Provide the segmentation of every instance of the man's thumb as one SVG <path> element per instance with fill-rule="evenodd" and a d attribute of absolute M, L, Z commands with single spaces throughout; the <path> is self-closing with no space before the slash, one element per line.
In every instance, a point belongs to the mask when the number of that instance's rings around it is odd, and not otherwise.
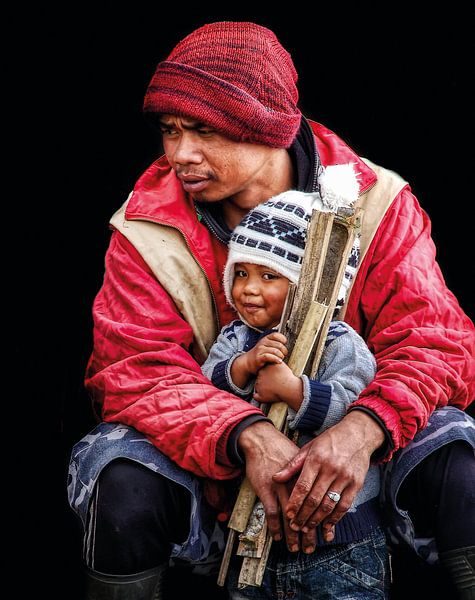
<path fill-rule="evenodd" d="M 273 475 L 273 480 L 279 483 L 284 483 L 288 481 L 293 477 L 298 474 L 301 470 L 305 461 L 307 455 L 307 451 L 301 450 L 294 458 L 290 460 L 288 464 L 282 469 Z"/>

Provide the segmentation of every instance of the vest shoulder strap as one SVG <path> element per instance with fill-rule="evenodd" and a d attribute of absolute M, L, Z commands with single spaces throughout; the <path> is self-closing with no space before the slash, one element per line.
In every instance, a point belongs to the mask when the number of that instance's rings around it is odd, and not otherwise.
<path fill-rule="evenodd" d="M 192 328 L 194 335 L 194 355 L 199 359 L 205 359 L 217 335 L 217 318 L 209 281 L 203 270 L 189 249 L 181 232 L 171 227 L 144 220 L 126 220 L 125 211 L 130 197 L 111 218 L 110 223 L 132 243 L 162 286 L 171 297 L 179 311 Z"/>
<path fill-rule="evenodd" d="M 377 176 L 377 181 L 371 188 L 360 196 L 355 205 L 362 209 L 360 236 L 360 255 L 359 266 L 361 265 L 375 235 L 387 211 L 398 194 L 408 183 L 396 173 L 375 164 L 365 158 L 361 158 L 369 167 L 374 170 Z M 357 268 L 346 295 L 346 299 L 345 303 L 338 314 L 338 319 L 343 319 L 345 314 L 352 287 L 356 279 L 358 268 Z"/>
<path fill-rule="evenodd" d="M 407 183 L 404 179 L 394 172 L 376 165 L 367 159 L 363 157 L 364 162 L 377 174 L 377 181 L 375 185 L 366 192 L 360 196 L 355 206 L 363 208 L 363 213 L 360 243 L 361 258 L 360 265 L 373 239 L 380 224 L 392 202 Z"/>

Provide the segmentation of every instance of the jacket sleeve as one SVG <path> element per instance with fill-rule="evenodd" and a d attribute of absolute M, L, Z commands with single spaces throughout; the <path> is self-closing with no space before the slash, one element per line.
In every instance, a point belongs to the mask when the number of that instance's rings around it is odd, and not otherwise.
<path fill-rule="evenodd" d="M 262 414 L 260 410 L 224 391 L 216 389 L 202 373 L 199 365 L 191 356 L 193 337 L 192 330 L 138 253 L 119 232 L 114 232 L 106 256 L 104 282 L 93 304 L 94 330 L 93 352 L 88 364 L 85 385 L 92 397 L 96 411 L 105 421 L 122 423 L 132 426 L 143 433 L 159 449 L 183 468 L 197 475 L 214 479 L 226 479 L 236 476 L 240 471 L 234 466 L 216 463 L 216 447 L 221 435 L 253 413 Z"/>
<path fill-rule="evenodd" d="M 407 185 L 396 198 L 385 217 L 360 268 L 354 287 L 358 304 L 360 331 L 377 360 L 377 375 L 352 406 L 364 407 L 375 413 L 383 422 L 392 436 L 395 450 L 408 444 L 419 430 L 424 428 L 433 409 L 449 404 L 464 409 L 473 400 L 475 392 L 475 335 L 473 323 L 462 310 L 454 296 L 447 287 L 435 258 L 436 252 L 431 236 L 430 221 Z M 347 314 L 348 320 L 352 325 L 351 310 Z"/>

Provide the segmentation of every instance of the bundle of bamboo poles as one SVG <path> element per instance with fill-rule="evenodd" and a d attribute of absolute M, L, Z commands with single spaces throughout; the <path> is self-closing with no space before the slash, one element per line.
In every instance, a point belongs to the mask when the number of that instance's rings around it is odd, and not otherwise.
<path fill-rule="evenodd" d="M 339 292 L 352 246 L 360 223 L 361 211 L 345 208 L 336 213 L 314 210 L 310 220 L 301 272 L 297 286 L 290 285 L 280 329 L 287 338 L 289 350 L 287 364 L 296 376 L 305 374 L 313 378 L 317 371 L 329 327 L 334 313 Z M 229 534 L 218 578 L 218 585 L 224 585 L 234 547 L 238 538 L 236 554 L 243 558 L 238 584 L 240 587 L 248 585 L 261 586 L 273 538 L 268 532 L 263 505 L 257 498 L 249 480 L 244 478 L 228 524 Z M 277 429 L 286 433 L 287 407 L 285 403 L 279 402 L 271 405 L 268 416 Z"/>

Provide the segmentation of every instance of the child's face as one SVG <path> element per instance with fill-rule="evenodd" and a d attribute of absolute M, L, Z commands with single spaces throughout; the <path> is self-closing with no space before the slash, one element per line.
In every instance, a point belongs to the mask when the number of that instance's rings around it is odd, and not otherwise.
<path fill-rule="evenodd" d="M 239 313 L 249 324 L 260 329 L 267 329 L 279 325 L 285 302 L 288 288 L 289 280 L 268 267 L 247 263 L 236 263 L 234 267 L 234 277 L 232 289 L 232 298 Z"/>

